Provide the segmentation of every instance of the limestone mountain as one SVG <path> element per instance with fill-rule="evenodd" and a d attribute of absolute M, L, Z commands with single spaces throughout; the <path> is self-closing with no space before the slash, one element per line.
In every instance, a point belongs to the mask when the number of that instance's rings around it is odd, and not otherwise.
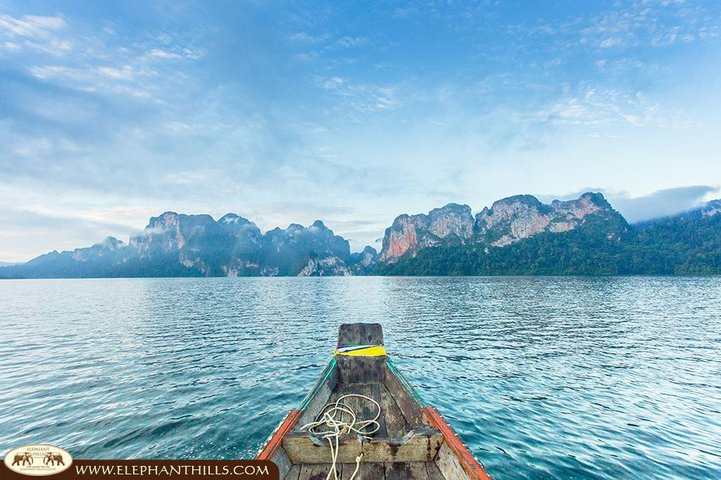
<path fill-rule="evenodd" d="M 463 245 L 472 244 L 487 247 L 503 247 L 545 232 L 552 233 L 564 233 L 583 226 L 589 222 L 608 222 L 612 228 L 606 233 L 613 237 L 623 232 L 627 227 L 626 222 L 599 193 L 585 193 L 579 199 L 568 201 L 555 200 L 550 204 L 544 204 L 531 195 L 521 195 L 505 198 L 494 202 L 490 208 L 486 207 L 474 217 L 467 205 L 450 204 L 425 214 L 399 216 L 386 231 L 380 258 L 381 263 L 394 263 L 402 256 L 415 256 L 419 251 L 434 246 L 454 244 Z"/>
<path fill-rule="evenodd" d="M 465 237 L 451 237 L 437 241 L 433 245 L 408 249 L 399 256 L 393 256 L 388 249 L 374 271 L 381 275 L 634 275 L 721 274 L 721 200 L 711 201 L 697 209 L 674 216 L 631 225 L 598 193 L 585 193 L 575 200 L 544 203 L 527 194 L 499 200 L 476 215 L 472 235 Z M 392 230 L 387 233 L 384 243 L 404 243 L 398 234 L 392 239 Z"/>
<path fill-rule="evenodd" d="M 216 221 L 209 215 L 189 215 L 166 212 L 156 217 L 152 217 L 143 232 L 132 236 L 127 244 L 112 237 L 90 247 L 63 252 L 52 252 L 33 259 L 25 264 L 1 269 L 0 274 L 5 277 L 101 277 L 168 276 L 265 276 L 288 275 L 348 275 L 368 270 L 361 263 L 366 260 L 351 255 L 349 242 L 336 235 L 319 220 L 307 227 L 292 223 L 287 229 L 276 228 L 264 234 L 253 222 L 234 214 L 228 214 Z"/>

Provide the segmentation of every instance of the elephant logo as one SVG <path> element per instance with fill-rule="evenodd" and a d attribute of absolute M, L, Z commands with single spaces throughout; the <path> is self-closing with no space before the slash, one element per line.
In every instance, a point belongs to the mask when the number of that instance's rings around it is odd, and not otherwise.
<path fill-rule="evenodd" d="M 66 451 L 53 445 L 41 444 L 35 445 L 28 445 L 16 448 L 12 450 L 5 456 L 4 461 L 5 466 L 10 470 L 19 474 L 31 476 L 44 476 L 53 475 L 64 471 L 69 468 L 72 463 L 72 456 Z"/>
<path fill-rule="evenodd" d="M 60 454 L 52 452 L 49 452 L 45 454 L 44 461 L 43 463 L 47 465 L 51 465 L 55 466 L 55 464 L 64 466 L 63 458 L 62 454 Z"/>
<path fill-rule="evenodd" d="M 23 452 L 25 453 L 19 453 L 14 455 L 14 459 L 12 465 L 12 466 L 19 465 L 20 465 L 22 461 L 22 466 L 28 465 L 32 465 L 33 463 L 33 459 L 32 455 L 28 452 Z"/>

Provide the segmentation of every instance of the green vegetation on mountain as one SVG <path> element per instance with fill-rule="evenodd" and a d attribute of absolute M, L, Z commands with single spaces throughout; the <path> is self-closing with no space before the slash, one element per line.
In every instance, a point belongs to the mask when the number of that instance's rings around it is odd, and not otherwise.
<path fill-rule="evenodd" d="M 473 238 L 462 244 L 455 238 L 436 246 L 403 255 L 394 263 L 378 263 L 374 273 L 381 275 L 700 275 L 721 274 L 721 215 L 707 216 L 695 213 L 629 226 L 620 218 L 589 217 L 580 227 L 561 233 L 543 232 L 503 247 L 491 246 L 486 238 Z"/>

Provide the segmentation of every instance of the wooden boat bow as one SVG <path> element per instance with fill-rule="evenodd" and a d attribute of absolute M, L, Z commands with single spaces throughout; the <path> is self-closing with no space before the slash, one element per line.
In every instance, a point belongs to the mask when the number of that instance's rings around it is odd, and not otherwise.
<path fill-rule="evenodd" d="M 491 480 L 490 476 L 434 407 L 426 405 L 386 354 L 382 326 L 376 323 L 340 324 L 337 347 L 333 358 L 297 410 L 292 410 L 271 436 L 258 455 L 258 459 L 271 460 L 278 465 L 281 480 L 325 480 L 333 466 L 332 447 L 312 437 L 301 427 L 317 420 L 322 411 L 341 397 L 350 394 L 368 397 L 379 404 L 381 412 L 376 433 L 368 436 L 346 434 L 339 438 L 336 463 L 338 479 L 349 480 L 357 469 L 355 480 Z M 372 418 L 377 412 L 371 402 L 364 402 L 361 397 L 351 396 L 342 400 L 361 419 Z"/>

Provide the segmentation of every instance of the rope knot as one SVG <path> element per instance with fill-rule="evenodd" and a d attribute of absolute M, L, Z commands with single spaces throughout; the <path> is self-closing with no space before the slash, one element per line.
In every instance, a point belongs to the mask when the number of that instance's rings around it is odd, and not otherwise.
<path fill-rule="evenodd" d="M 368 439 L 380 429 L 379 419 L 381 412 L 381 407 L 374 399 L 358 394 L 347 394 L 338 398 L 335 403 L 326 404 L 313 421 L 301 427 L 301 431 L 308 430 L 310 435 L 325 439 L 329 442 L 332 460 L 332 466 L 326 478 L 328 480 L 333 476 L 334 480 L 338 480 L 337 461 L 339 446 L 339 438 L 344 435 L 355 432 L 360 442 L 364 439 Z M 373 419 L 363 420 L 358 421 L 356 413 L 341 400 L 352 397 L 365 399 L 376 405 L 377 413 Z M 349 480 L 353 480 L 358 472 L 363 453 L 356 457 L 356 468 Z M 344 413 L 349 417 L 348 421 L 343 421 Z"/>

